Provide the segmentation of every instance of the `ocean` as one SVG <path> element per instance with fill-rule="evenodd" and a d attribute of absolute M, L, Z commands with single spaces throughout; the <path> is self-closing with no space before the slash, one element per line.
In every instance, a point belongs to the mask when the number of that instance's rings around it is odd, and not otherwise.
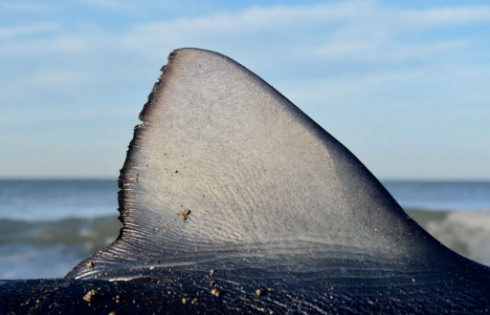
<path fill-rule="evenodd" d="M 117 219 L 119 214 L 117 210 L 117 180 L 0 180 L 0 279 L 45 278 L 57 278 L 62 277 L 81 260 L 98 251 L 116 239 L 122 225 Z M 405 210 L 421 225 L 444 244 L 459 253 L 483 264 L 490 265 L 490 182 L 472 182 L 468 181 L 452 182 L 424 181 L 382 181 L 385 186 Z"/>

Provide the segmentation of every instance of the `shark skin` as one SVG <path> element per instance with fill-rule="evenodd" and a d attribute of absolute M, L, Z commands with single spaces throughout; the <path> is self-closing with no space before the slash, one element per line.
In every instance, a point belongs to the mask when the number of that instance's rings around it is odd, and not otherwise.
<path fill-rule="evenodd" d="M 442 245 L 409 217 L 382 185 L 352 153 L 270 85 L 232 59 L 214 52 L 197 49 L 181 49 L 172 52 L 140 115 L 141 124 L 136 126 L 119 179 L 119 218 L 124 226 L 115 242 L 79 263 L 62 279 L 0 281 L 0 314 L 132 314 L 136 313 L 201 314 L 289 313 L 308 314 L 477 314 L 490 312 L 490 268 L 464 258 Z"/>

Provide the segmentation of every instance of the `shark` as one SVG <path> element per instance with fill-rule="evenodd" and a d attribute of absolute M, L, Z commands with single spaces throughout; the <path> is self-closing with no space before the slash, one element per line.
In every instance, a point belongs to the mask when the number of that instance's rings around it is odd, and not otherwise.
<path fill-rule="evenodd" d="M 343 145 L 274 88 L 239 63 L 219 53 L 195 48 L 173 50 L 139 117 L 142 123 L 136 126 L 119 179 L 118 208 L 123 226 L 117 239 L 105 248 L 76 265 L 63 279 L 0 280 L 0 313 L 5 314 L 307 314 L 487 314 L 490 308 L 490 268 L 472 261 L 448 249 L 412 220 L 375 176 Z"/>

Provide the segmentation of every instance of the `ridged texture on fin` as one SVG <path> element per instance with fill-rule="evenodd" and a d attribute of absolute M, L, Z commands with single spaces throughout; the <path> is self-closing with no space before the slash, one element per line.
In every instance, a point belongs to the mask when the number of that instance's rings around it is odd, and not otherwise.
<path fill-rule="evenodd" d="M 379 182 L 353 154 L 271 86 L 236 62 L 218 53 L 195 49 L 183 49 L 172 52 L 159 80 L 155 85 L 140 116 L 143 124 L 136 126 L 120 178 L 119 209 L 124 227 L 118 240 L 103 250 L 82 262 L 66 276 L 71 278 L 116 277 L 124 270 L 137 270 L 148 267 L 217 264 L 224 262 L 268 261 L 270 265 L 279 265 L 286 260 L 291 267 L 296 258 L 310 261 L 368 261 L 397 266 L 417 262 L 425 265 L 438 250 L 445 255 L 447 251 L 409 218 Z"/>

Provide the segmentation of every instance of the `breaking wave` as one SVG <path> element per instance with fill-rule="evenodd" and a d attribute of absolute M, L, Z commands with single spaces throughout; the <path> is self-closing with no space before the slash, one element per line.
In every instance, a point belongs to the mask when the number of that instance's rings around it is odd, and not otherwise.
<path fill-rule="evenodd" d="M 446 246 L 466 257 L 483 264 L 490 266 L 490 211 L 466 212 L 468 211 L 428 211 L 417 209 L 407 209 L 407 213 L 432 235 L 440 241 Z"/>

